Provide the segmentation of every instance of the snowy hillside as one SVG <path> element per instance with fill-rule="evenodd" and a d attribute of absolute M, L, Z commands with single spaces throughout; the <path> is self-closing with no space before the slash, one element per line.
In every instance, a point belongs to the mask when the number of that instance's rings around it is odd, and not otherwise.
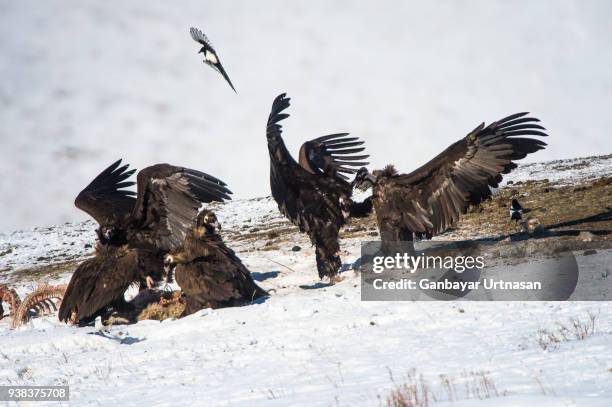
<path fill-rule="evenodd" d="M 137 168 L 165 161 L 210 172 L 228 183 L 239 199 L 267 195 L 268 166 L 263 127 L 274 97 L 285 90 L 294 99 L 285 128 L 287 144 L 294 153 L 305 139 L 346 130 L 364 139 L 374 168 L 393 162 L 406 171 L 416 168 L 483 121 L 489 122 L 518 111 L 529 111 L 542 120 L 550 135 L 549 147 L 528 159 L 534 161 L 609 153 L 612 124 L 609 112 L 612 102 L 611 1 L 535 1 L 525 0 L 416 1 L 266 0 L 264 4 L 246 0 L 218 1 L 185 0 L 180 2 L 68 1 L 1 0 L 0 9 L 0 174 L 7 174 L 0 183 L 0 206 L 0 232 L 86 219 L 72 204 L 77 193 L 102 169 L 120 157 Z M 234 93 L 218 74 L 203 65 L 188 31 L 190 26 L 200 27 L 209 35 L 239 93 Z"/>
<path fill-rule="evenodd" d="M 7 319 L 0 321 L 0 384 L 70 385 L 72 405 L 148 405 L 171 406 L 179 404 L 273 406 L 369 406 L 384 405 L 392 390 L 405 383 L 422 382 L 431 390 L 429 404 L 461 406 L 609 406 L 612 402 L 612 311 L 610 302 L 360 302 L 359 275 L 350 269 L 359 256 L 359 241 L 375 237 L 371 226 L 347 226 L 342 244 L 344 280 L 335 286 L 318 283 L 313 251 L 304 235 L 300 235 L 282 218 L 270 198 L 234 201 L 216 208 L 228 244 L 235 249 L 264 288 L 273 290 L 269 299 L 253 305 L 232 309 L 204 310 L 181 320 L 143 321 L 127 326 L 113 326 L 109 333 L 101 333 L 93 327 L 79 328 L 58 323 L 55 317 L 36 318 L 17 330 L 10 330 Z M 78 260 L 90 254 L 95 223 L 87 222 L 0 235 L 0 281 L 13 285 L 21 296 L 32 290 L 38 281 L 67 282 Z M 515 189 L 519 180 L 554 179 L 553 189 L 568 184 L 577 185 L 596 178 L 612 176 L 612 157 L 605 156 L 520 166 L 509 178 Z M 545 335 L 574 322 L 587 325 L 591 314 L 596 316 L 595 332 L 580 340 L 572 337 L 556 342 Z M 451 236 L 460 236 L 464 227 L 460 226 Z M 602 191 L 612 194 L 610 185 Z M 296 244 L 301 251 L 291 251 Z"/>

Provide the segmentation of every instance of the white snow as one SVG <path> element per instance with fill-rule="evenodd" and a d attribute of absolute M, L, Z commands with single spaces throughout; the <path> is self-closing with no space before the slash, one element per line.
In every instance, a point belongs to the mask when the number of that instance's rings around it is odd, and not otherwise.
<path fill-rule="evenodd" d="M 539 162 L 519 165 L 519 167 L 510 174 L 504 177 L 504 186 L 510 179 L 514 182 L 532 180 L 542 180 L 547 179 L 552 183 L 559 185 L 570 185 L 579 180 L 588 180 L 612 175 L 612 155 L 556 160 L 545 162 Z"/>
<path fill-rule="evenodd" d="M 17 330 L 10 330 L 6 320 L 0 321 L 0 384 L 70 385 L 72 405 L 145 405 L 168 406 L 182 405 L 317 406 L 370 406 L 383 404 L 391 389 L 407 380 L 408 375 L 414 368 L 440 397 L 436 405 L 471 406 L 607 406 L 612 404 L 612 316 L 610 302 L 360 302 L 359 277 L 349 268 L 359 257 L 359 239 L 343 239 L 344 280 L 331 288 L 318 282 L 313 251 L 304 235 L 293 234 L 281 241 L 279 249 L 261 251 L 264 242 L 248 240 L 245 235 L 255 228 L 273 229 L 286 224 L 270 198 L 233 201 L 215 208 L 229 245 L 235 249 L 264 288 L 274 290 L 269 299 L 250 306 L 216 310 L 203 310 L 182 320 L 144 321 L 128 326 L 115 326 L 103 334 L 93 327 L 79 328 L 60 324 L 54 316 L 34 319 Z M 84 243 L 93 241 L 93 221 L 37 230 L 0 235 L 0 249 L 17 246 L 13 253 L 0 257 L 7 279 L 17 270 L 54 260 L 35 260 L 54 251 L 85 257 Z M 572 318 L 586 319 L 588 311 L 598 315 L 595 334 L 584 340 L 571 340 L 545 352 L 537 343 L 539 329 L 552 329 Z M 464 398 L 462 389 L 470 373 L 485 371 L 502 396 L 484 400 Z M 440 385 L 439 375 L 453 376 L 460 396 L 451 404 Z M 547 178 L 554 177 L 556 163 L 534 165 Z M 557 178 L 589 176 L 589 165 Z M 20 294 L 27 293 L 36 282 L 25 280 L 16 285 Z M 610 172 L 612 160 L 586 159 Z M 519 168 L 513 176 L 522 177 L 532 167 Z M 67 282 L 71 273 L 64 273 L 57 281 Z M 294 243 L 303 247 L 299 252 L 290 251 Z"/>

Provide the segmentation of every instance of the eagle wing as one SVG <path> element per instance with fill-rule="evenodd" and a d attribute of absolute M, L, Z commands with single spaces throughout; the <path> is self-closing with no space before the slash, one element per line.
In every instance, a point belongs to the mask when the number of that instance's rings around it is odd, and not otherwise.
<path fill-rule="evenodd" d="M 187 233 L 193 228 L 198 211 L 202 203 L 219 202 L 230 199 L 231 192 L 222 181 L 208 174 L 191 169 L 164 164 L 158 164 L 144 169 L 138 173 L 137 180 L 138 193 L 132 216 L 132 227 L 129 234 L 129 241 L 132 246 L 157 251 L 166 251 L 173 250 L 181 246 Z"/>
<path fill-rule="evenodd" d="M 365 161 L 359 161 L 369 158 L 368 154 L 358 155 L 354 154 L 364 151 L 365 147 L 360 147 L 365 143 L 357 137 L 347 137 L 349 133 L 339 133 L 322 136 L 308 141 L 301 146 L 299 154 L 299 164 L 309 172 L 318 174 L 329 173 L 346 180 L 348 178 L 341 173 L 356 173 L 358 168 L 368 165 L 370 163 Z"/>
<path fill-rule="evenodd" d="M 80 264 L 73 274 L 61 303 L 58 316 L 61 322 L 71 320 L 72 312 L 76 313 L 77 320 L 82 320 L 93 316 L 101 309 L 111 304 L 114 300 L 121 299 L 129 286 L 138 280 L 138 254 L 134 251 L 117 248 L 109 248 L 99 253 L 93 258 L 86 260 Z"/>
<path fill-rule="evenodd" d="M 75 206 L 92 216 L 99 224 L 111 224 L 120 221 L 132 212 L 136 200 L 134 196 L 135 192 L 122 189 L 134 185 L 134 182 L 124 181 L 128 178 L 136 171 L 134 169 L 128 170 L 129 165 L 120 166 L 122 160 L 118 160 L 103 171 L 84 189 L 79 193 L 75 200 Z"/>
<path fill-rule="evenodd" d="M 518 160 L 545 147 L 546 143 L 538 139 L 523 137 L 527 135 L 538 136 L 547 136 L 542 126 L 536 124 L 540 120 L 525 116 L 529 113 L 517 113 L 492 123 L 485 127 L 483 122 L 464 138 L 451 145 L 447 149 L 430 161 L 410 174 L 390 176 L 380 192 L 385 196 L 389 206 L 383 209 L 396 213 L 401 211 L 402 223 L 414 232 L 426 233 L 432 235 L 441 233 L 453 224 L 467 209 L 470 204 L 477 204 L 491 195 L 490 187 L 497 187 L 502 178 L 502 174 L 508 173 L 517 166 L 513 161 Z"/>
<path fill-rule="evenodd" d="M 270 151 L 271 168 L 270 175 L 270 181 L 272 194 L 278 205 L 281 213 L 293 222 L 297 218 L 298 206 L 297 202 L 299 192 L 296 187 L 292 188 L 286 181 L 285 176 L 287 170 L 297 170 L 298 164 L 293 158 L 287 150 L 282 139 L 282 126 L 281 121 L 289 117 L 289 114 L 282 112 L 290 106 L 290 99 L 283 93 L 275 98 L 267 123 L 266 134 Z"/>
<path fill-rule="evenodd" d="M 270 150 L 270 158 L 272 163 L 270 177 L 272 194 L 277 203 L 281 212 L 293 223 L 300 227 L 304 232 L 314 228 L 316 223 L 321 223 L 329 220 L 342 223 L 342 215 L 338 200 L 341 195 L 351 196 L 351 187 L 346 181 L 327 172 L 319 173 L 309 171 L 294 160 L 287 150 L 282 139 L 282 126 L 280 122 L 290 116 L 283 111 L 290 106 L 290 100 L 284 92 L 274 100 L 268 120 L 266 133 Z"/>

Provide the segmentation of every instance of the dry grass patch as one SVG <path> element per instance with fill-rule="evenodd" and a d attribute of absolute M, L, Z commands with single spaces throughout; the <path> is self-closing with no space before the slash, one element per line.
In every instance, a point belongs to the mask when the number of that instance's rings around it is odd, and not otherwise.
<path fill-rule="evenodd" d="M 455 401 L 465 399 L 477 399 L 482 400 L 506 395 L 506 391 L 500 392 L 487 371 L 466 372 L 462 373 L 459 379 L 450 375 L 442 374 L 438 376 L 438 391 L 432 390 L 431 382 L 425 379 L 423 375 L 419 374 L 413 369 L 408 373 L 406 381 L 394 388 L 386 400 L 387 407 L 426 407 L 430 405 L 430 402 L 445 401 Z"/>
<path fill-rule="evenodd" d="M 594 334 L 596 329 L 596 325 L 597 315 L 589 311 L 585 318 L 570 318 L 567 323 L 557 322 L 555 327 L 551 329 L 542 329 L 537 332 L 537 344 L 544 350 L 552 350 L 557 349 L 560 343 L 576 340 L 584 340 Z"/>

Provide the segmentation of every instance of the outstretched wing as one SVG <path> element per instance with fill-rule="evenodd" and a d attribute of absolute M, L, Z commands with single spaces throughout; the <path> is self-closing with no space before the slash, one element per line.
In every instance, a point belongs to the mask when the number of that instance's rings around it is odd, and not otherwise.
<path fill-rule="evenodd" d="M 158 164 L 144 169 L 138 173 L 137 179 L 138 197 L 132 216 L 132 228 L 129 234 L 129 241 L 132 246 L 163 251 L 174 250 L 182 244 L 187 233 L 193 228 L 198 211 L 202 203 L 219 202 L 230 199 L 231 192 L 222 181 L 205 173 L 190 169 L 166 164 Z"/>
<path fill-rule="evenodd" d="M 297 187 L 289 185 L 285 177 L 289 171 L 295 171 L 299 166 L 288 151 L 282 138 L 282 126 L 281 121 L 289 117 L 289 114 L 284 112 L 290 105 L 290 98 L 288 98 L 284 92 L 275 98 L 267 121 L 266 134 L 271 164 L 270 171 L 270 182 L 272 195 L 277 203 L 282 214 L 289 218 L 293 223 L 297 216 L 297 204 L 298 194 Z"/>
<path fill-rule="evenodd" d="M 129 165 L 120 166 L 121 159 L 115 162 L 98 175 L 87 187 L 80 192 L 75 200 L 75 206 L 84 211 L 94 218 L 100 224 L 111 224 L 119 221 L 132 212 L 136 199 L 134 198 L 135 192 L 122 189 L 134 185 L 134 182 L 124 181 L 128 178 L 136 171 L 134 169 L 128 170 Z"/>
<path fill-rule="evenodd" d="M 518 166 L 513 162 L 546 147 L 546 143 L 538 139 L 523 137 L 527 135 L 538 136 L 547 136 L 542 126 L 536 124 L 540 120 L 525 116 L 529 113 L 518 113 L 495 122 L 485 127 L 483 123 L 462 139 L 453 144 L 432 160 L 408 175 L 397 175 L 389 178 L 388 187 L 383 193 L 388 193 L 390 204 L 402 212 L 403 223 L 414 232 L 426 233 L 431 235 L 441 233 L 453 224 L 467 209 L 470 204 L 477 204 L 491 195 L 490 187 L 497 187 L 502 178 L 502 174 L 506 174 Z"/>
<path fill-rule="evenodd" d="M 195 41 L 201 44 L 207 48 L 214 52 L 214 48 L 211 42 L 205 34 L 200 30 L 196 28 L 192 27 L 190 29 L 190 34 L 194 41 Z"/>
<path fill-rule="evenodd" d="M 347 137 L 349 133 L 339 133 L 319 137 L 306 142 L 301 146 L 299 156 L 299 163 L 303 168 L 312 173 L 320 174 L 325 173 L 331 173 L 345 180 L 348 178 L 341 173 L 356 173 L 358 168 L 368 165 L 370 163 L 365 161 L 359 161 L 369 158 L 368 154 L 358 155 L 354 154 L 364 151 L 365 147 L 360 147 L 365 143 L 357 137 Z"/>

